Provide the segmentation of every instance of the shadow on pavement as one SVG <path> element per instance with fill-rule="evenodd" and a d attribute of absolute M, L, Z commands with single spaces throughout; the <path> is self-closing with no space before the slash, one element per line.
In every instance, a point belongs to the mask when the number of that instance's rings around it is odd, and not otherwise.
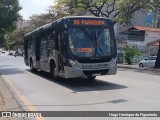
<path fill-rule="evenodd" d="M 1 69 L 1 66 L 0 68 L 0 72 L 2 75 L 6 75 L 15 74 L 23 73 L 25 72 L 17 68 L 7 68 Z"/>
<path fill-rule="evenodd" d="M 37 75 L 47 80 L 55 83 L 67 88 L 72 90 L 74 93 L 79 92 L 95 91 L 111 90 L 124 89 L 129 87 L 122 85 L 120 85 L 118 84 L 105 81 L 104 81 L 97 79 L 93 81 L 89 81 L 88 79 L 79 78 L 71 79 L 66 79 L 60 78 L 57 80 L 55 80 L 51 79 L 49 73 L 43 72 L 34 72 L 33 74 Z M 29 71 L 30 73 L 30 70 L 26 70 Z"/>

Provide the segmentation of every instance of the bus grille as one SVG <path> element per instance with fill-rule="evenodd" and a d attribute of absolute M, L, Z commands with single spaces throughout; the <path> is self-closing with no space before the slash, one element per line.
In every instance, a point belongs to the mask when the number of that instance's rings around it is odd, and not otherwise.
<path fill-rule="evenodd" d="M 99 74 L 104 75 L 108 73 L 109 69 L 106 69 L 102 70 L 84 70 L 83 73 L 87 76 L 92 76 L 92 74 Z"/>

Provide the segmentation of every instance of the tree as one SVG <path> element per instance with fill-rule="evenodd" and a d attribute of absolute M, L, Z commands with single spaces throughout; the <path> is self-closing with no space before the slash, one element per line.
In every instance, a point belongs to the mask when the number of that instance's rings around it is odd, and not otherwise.
<path fill-rule="evenodd" d="M 21 47 L 23 44 L 23 35 L 25 35 L 27 33 L 32 31 L 37 28 L 53 21 L 54 19 L 54 15 L 51 13 L 49 12 L 45 14 L 35 14 L 31 16 L 28 24 L 30 25 L 28 26 L 20 29 L 16 29 L 10 32 L 7 32 L 4 38 L 6 46 L 10 49 L 12 49 L 16 47 L 17 48 L 22 49 L 22 47 Z"/>
<path fill-rule="evenodd" d="M 48 11 L 54 15 L 55 19 L 55 20 L 61 18 L 65 16 L 72 15 L 73 15 L 72 11 L 73 12 L 71 9 L 73 5 L 73 3 L 69 3 L 71 4 L 65 2 L 62 0 L 58 0 L 58 2 L 52 6 L 50 6 Z"/>
<path fill-rule="evenodd" d="M 133 47 L 127 45 L 127 47 L 126 45 L 124 49 L 125 53 L 124 58 L 126 62 L 130 65 L 131 65 L 133 61 L 132 60 L 137 54 L 139 56 L 141 53 L 142 52 L 138 50 Z"/>
<path fill-rule="evenodd" d="M 12 48 L 16 47 L 22 50 L 23 42 L 23 35 L 27 33 L 28 31 L 29 30 L 24 28 L 22 29 L 17 29 L 11 32 L 8 32 L 4 37 L 5 42 L 6 46 L 10 49 L 14 49 Z"/>
<path fill-rule="evenodd" d="M 58 0 L 58 2 L 62 2 L 62 1 L 68 5 L 74 11 L 80 11 L 85 10 L 89 11 L 89 13 L 95 16 L 100 17 L 100 16 L 113 19 L 116 22 L 114 23 L 119 22 L 122 24 L 126 25 L 130 25 L 131 23 L 131 19 L 133 14 L 137 11 L 143 9 L 153 9 L 154 3 L 153 5 L 154 1 L 152 0 Z M 72 3 L 76 4 L 73 6 L 71 6 L 71 2 Z M 159 3 L 158 1 L 157 6 Z"/>
<path fill-rule="evenodd" d="M 159 43 L 159 48 L 158 49 L 157 56 L 154 68 L 160 68 L 160 40 Z"/>
<path fill-rule="evenodd" d="M 19 12 L 20 9 L 21 11 L 21 7 L 19 5 L 19 1 L 17 0 L 0 0 L 0 42 L 1 46 L 4 46 L 4 36 L 7 31 L 13 31 L 11 30 L 15 29 L 16 25 L 17 24 L 15 24 L 17 20 L 20 16 L 18 12 Z"/>
<path fill-rule="evenodd" d="M 0 34 L 2 34 L 6 32 L 7 31 L 13 30 L 15 27 L 15 23 L 20 16 L 18 12 L 19 12 L 20 9 L 21 11 L 21 7 L 19 5 L 19 1 L 17 0 L 0 0 L 0 21 L 1 19 L 0 26 Z"/>
<path fill-rule="evenodd" d="M 55 18 L 54 14 L 53 14 L 50 12 L 49 12 L 45 14 L 38 14 L 40 15 L 36 14 L 35 14 L 30 17 L 29 24 L 28 28 L 31 30 L 35 29 L 48 23 L 53 22 L 51 21 L 55 20 Z"/>

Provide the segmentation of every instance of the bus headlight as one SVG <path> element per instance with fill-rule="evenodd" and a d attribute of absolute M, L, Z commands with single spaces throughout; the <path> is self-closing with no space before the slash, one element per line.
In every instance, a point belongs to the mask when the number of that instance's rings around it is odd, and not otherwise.
<path fill-rule="evenodd" d="M 73 68 L 80 69 L 76 64 L 75 61 L 74 61 L 70 59 L 69 58 L 69 62 Z"/>

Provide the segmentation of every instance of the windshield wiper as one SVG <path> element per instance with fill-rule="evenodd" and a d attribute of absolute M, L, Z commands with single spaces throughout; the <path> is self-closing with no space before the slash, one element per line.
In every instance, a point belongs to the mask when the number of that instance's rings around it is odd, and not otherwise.
<path fill-rule="evenodd" d="M 103 51 L 101 46 L 98 40 L 99 38 L 102 34 L 102 31 L 101 33 L 102 30 L 96 31 L 95 29 L 94 32 L 94 39 L 95 53 L 96 58 L 97 56 L 100 57 L 98 56 L 103 56 Z M 96 33 L 97 31 L 97 35 Z"/>
<path fill-rule="evenodd" d="M 90 34 L 82 27 L 80 27 L 80 28 L 83 32 L 88 38 L 88 39 L 92 40 L 92 38 Z"/>

